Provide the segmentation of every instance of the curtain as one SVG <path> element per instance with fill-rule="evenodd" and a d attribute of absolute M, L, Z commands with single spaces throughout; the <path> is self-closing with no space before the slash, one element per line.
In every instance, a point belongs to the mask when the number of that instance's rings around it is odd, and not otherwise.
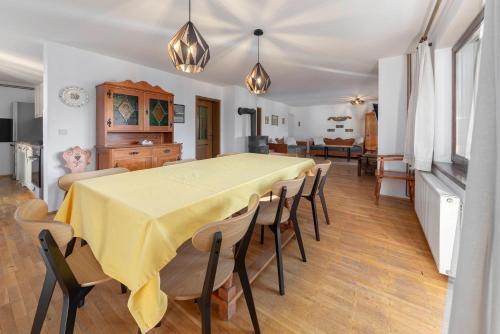
<path fill-rule="evenodd" d="M 477 97 L 476 101 L 471 154 L 469 165 L 464 213 L 456 280 L 454 286 L 452 305 L 448 334 L 487 334 L 500 333 L 500 166 L 499 159 L 500 139 L 498 135 L 500 128 L 500 71 L 500 2 L 496 0 L 486 0 L 485 10 L 484 33 L 481 47 Z"/>
<path fill-rule="evenodd" d="M 430 171 L 432 164 L 434 141 L 434 81 L 433 68 L 430 48 L 427 41 L 419 44 L 416 56 L 415 65 L 412 71 L 412 89 L 409 102 L 407 120 L 405 139 L 405 144 L 404 161 L 412 166 L 416 169 L 424 171 Z"/>

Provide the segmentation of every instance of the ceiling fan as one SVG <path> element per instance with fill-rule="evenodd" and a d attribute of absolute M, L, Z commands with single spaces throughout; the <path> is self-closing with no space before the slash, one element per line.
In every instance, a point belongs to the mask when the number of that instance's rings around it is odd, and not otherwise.
<path fill-rule="evenodd" d="M 336 101 L 343 103 L 351 103 L 351 105 L 361 105 L 368 101 L 373 101 L 378 100 L 378 98 L 373 96 L 365 96 L 358 95 L 354 96 L 349 96 L 339 97 Z"/>

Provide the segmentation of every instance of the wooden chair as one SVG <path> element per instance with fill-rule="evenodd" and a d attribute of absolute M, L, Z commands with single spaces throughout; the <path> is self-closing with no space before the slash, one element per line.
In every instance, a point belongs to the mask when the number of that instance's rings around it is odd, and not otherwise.
<path fill-rule="evenodd" d="M 115 167 L 117 168 L 112 168 L 93 171 L 66 174 L 62 176 L 58 179 L 58 185 L 60 189 L 67 193 L 74 182 L 87 179 L 117 174 L 128 172 L 129 170 L 125 168 L 119 167 Z"/>
<path fill-rule="evenodd" d="M 245 264 L 245 259 L 248 247 L 254 228 L 259 206 L 259 196 L 255 194 L 250 197 L 247 211 L 243 214 L 203 226 L 194 234 L 192 238 L 179 247 L 176 255 L 161 272 L 162 278 L 162 290 L 171 298 L 178 300 L 196 300 L 201 313 L 202 323 L 202 333 L 207 334 L 211 332 L 211 303 L 212 293 L 224 284 L 231 276 L 236 271 L 239 277 L 251 318 L 255 333 L 260 333 L 258 321 Z M 233 246 L 236 246 L 233 254 Z"/>
<path fill-rule="evenodd" d="M 195 159 L 186 159 L 182 160 L 168 161 L 162 164 L 164 165 L 161 166 L 168 166 L 180 164 L 196 161 L 198 161 Z"/>
<path fill-rule="evenodd" d="M 31 334 L 40 334 L 53 293 L 57 281 L 63 293 L 63 307 L 60 326 L 60 333 L 73 333 L 77 307 L 83 305 L 84 299 L 94 286 L 111 280 L 111 278 L 104 274 L 88 245 L 73 250 L 73 230 L 70 225 L 48 219 L 47 205 L 43 200 L 33 199 L 22 204 L 16 211 L 14 216 L 16 221 L 35 243 L 41 243 L 40 251 L 46 267 L 46 274 L 32 327 Z M 60 248 L 66 247 L 66 258 L 62 253 Z"/>
<path fill-rule="evenodd" d="M 327 161 L 324 163 L 315 165 L 314 170 L 314 176 L 307 176 L 305 182 L 304 190 L 303 191 L 302 196 L 310 202 L 313 216 L 313 220 L 315 231 L 315 236 L 317 241 L 320 241 L 320 236 L 318 218 L 317 213 L 316 200 L 316 195 L 319 195 L 321 202 L 327 225 L 330 223 L 327 206 L 325 197 L 324 192 L 324 188 L 327 178 L 328 172 L 331 166 L 331 161 Z"/>
<path fill-rule="evenodd" d="M 298 223 L 297 215 L 297 211 L 304 185 L 304 176 L 296 179 L 276 182 L 272 187 L 272 194 L 269 201 L 261 201 L 261 208 L 257 220 L 257 224 L 261 226 L 261 244 L 263 244 L 264 236 L 264 226 L 268 226 L 274 234 L 277 262 L 279 289 L 280 295 L 285 295 L 283 264 L 281 244 L 281 224 L 286 223 L 291 220 L 294 230 L 303 262 L 307 262 Z M 286 200 L 293 198 L 293 202 L 290 209 L 285 206 Z M 278 193 L 280 197 L 275 197 Z"/>
<path fill-rule="evenodd" d="M 374 194 L 375 196 L 375 202 L 378 206 L 380 196 L 380 192 L 383 179 L 389 179 L 404 180 L 406 183 L 409 195 L 411 201 L 413 201 L 414 195 L 414 184 L 415 180 L 414 173 L 406 165 L 406 171 L 389 171 L 385 170 L 384 162 L 389 161 L 403 161 L 403 155 L 377 155 L 377 163 L 378 167 L 375 173 L 376 179 Z"/>

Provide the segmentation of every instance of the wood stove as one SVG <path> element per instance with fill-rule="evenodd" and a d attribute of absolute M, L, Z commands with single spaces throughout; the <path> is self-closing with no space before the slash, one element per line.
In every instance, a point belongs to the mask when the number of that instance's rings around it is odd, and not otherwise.
<path fill-rule="evenodd" d="M 237 109 L 239 115 L 249 114 L 251 121 L 251 134 L 248 138 L 248 151 L 251 153 L 269 154 L 268 140 L 268 136 L 257 136 L 256 129 L 256 109 L 244 108 L 241 107 Z"/>

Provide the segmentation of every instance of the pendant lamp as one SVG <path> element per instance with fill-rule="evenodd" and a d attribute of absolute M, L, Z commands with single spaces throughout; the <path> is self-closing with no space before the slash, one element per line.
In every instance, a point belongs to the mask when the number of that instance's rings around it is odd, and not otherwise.
<path fill-rule="evenodd" d="M 271 81 L 269 76 L 263 67 L 260 62 L 260 38 L 263 34 L 263 30 L 259 29 L 254 30 L 254 35 L 257 36 L 258 42 L 258 61 L 246 77 L 245 83 L 249 91 L 254 94 L 258 95 L 265 94 L 271 85 Z"/>
<path fill-rule="evenodd" d="M 187 23 L 181 27 L 179 31 L 173 36 L 168 45 L 168 53 L 176 69 L 189 73 L 198 73 L 203 71 L 210 58 L 209 46 L 195 26 L 191 21 L 191 1 L 189 0 L 189 19 Z"/>

